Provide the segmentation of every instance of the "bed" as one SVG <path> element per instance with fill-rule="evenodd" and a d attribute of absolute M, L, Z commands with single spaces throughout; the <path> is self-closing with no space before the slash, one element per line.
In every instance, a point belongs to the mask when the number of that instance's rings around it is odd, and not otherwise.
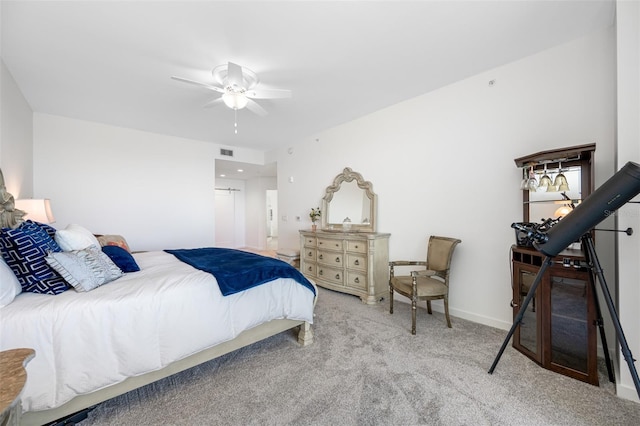
<path fill-rule="evenodd" d="M 314 340 L 310 329 L 317 292 L 313 283 L 298 280 L 297 270 L 284 262 L 255 254 L 231 250 L 223 251 L 225 272 L 232 263 L 243 264 L 253 255 L 259 263 L 278 262 L 275 269 L 287 268 L 279 278 L 258 277 L 262 284 L 249 283 L 243 287 L 233 288 L 237 276 L 220 274 L 218 278 L 205 267 L 182 257 L 183 252 L 188 254 L 193 250 L 135 252 L 127 259 L 138 267 L 138 271 L 123 272 L 116 278 L 84 292 L 75 287 L 54 295 L 22 291 L 0 309 L 0 350 L 25 347 L 35 349 L 36 355 L 27 366 L 27 381 L 21 397 L 23 424 L 45 424 L 85 409 L 106 400 L 271 336 L 292 329 L 298 332 L 298 342 L 303 346 Z M 6 194 L 0 171 L 0 214 L 5 225 L 16 219 L 12 226 L 20 229 L 21 213 L 13 208 L 13 200 Z M 92 246 L 85 249 L 60 252 L 61 258 L 96 249 Z M 206 248 L 196 253 L 201 257 L 209 257 L 209 251 L 221 249 Z"/>

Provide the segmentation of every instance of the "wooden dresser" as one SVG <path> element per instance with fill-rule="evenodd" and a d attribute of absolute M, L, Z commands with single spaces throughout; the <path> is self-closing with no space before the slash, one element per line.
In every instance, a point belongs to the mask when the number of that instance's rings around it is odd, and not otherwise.
<path fill-rule="evenodd" d="M 390 234 L 373 232 L 358 232 L 352 233 L 300 230 L 301 253 L 300 260 L 300 271 L 306 276 L 322 287 L 358 296 L 367 304 L 374 304 L 380 301 L 388 292 L 388 245 Z"/>

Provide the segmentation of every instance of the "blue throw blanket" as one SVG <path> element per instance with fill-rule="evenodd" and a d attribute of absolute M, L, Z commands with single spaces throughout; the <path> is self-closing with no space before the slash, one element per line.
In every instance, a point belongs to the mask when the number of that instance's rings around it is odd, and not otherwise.
<path fill-rule="evenodd" d="M 198 248 L 196 249 L 187 249 L 165 250 L 165 252 L 172 254 L 182 261 L 200 270 L 211 273 L 215 277 L 224 296 L 230 295 L 265 283 L 280 278 L 291 278 L 311 290 L 315 294 L 315 290 L 312 284 L 295 268 L 283 261 L 276 259 L 238 250 L 219 248 Z"/>

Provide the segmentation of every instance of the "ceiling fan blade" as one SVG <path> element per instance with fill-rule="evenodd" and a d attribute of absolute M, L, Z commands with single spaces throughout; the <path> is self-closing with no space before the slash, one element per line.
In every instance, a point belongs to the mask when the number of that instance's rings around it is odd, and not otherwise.
<path fill-rule="evenodd" d="M 203 105 L 204 108 L 209 108 L 215 106 L 215 105 L 223 103 L 222 97 L 211 100 Z"/>
<path fill-rule="evenodd" d="M 239 87 L 244 87 L 242 69 L 242 67 L 229 61 L 227 69 L 227 78 L 228 82 L 231 86 L 235 85 Z"/>
<path fill-rule="evenodd" d="M 190 84 L 197 85 L 215 91 L 219 93 L 225 93 L 224 89 L 223 89 L 219 87 L 200 82 L 180 77 L 174 76 L 170 77 L 177 81 L 184 82 Z"/>
<path fill-rule="evenodd" d="M 292 94 L 291 90 L 281 89 L 261 89 L 257 90 L 250 90 L 244 93 L 247 97 L 257 99 L 272 99 L 291 98 Z"/>
<path fill-rule="evenodd" d="M 250 99 L 246 99 L 248 100 L 247 107 L 250 111 L 260 116 L 264 116 L 268 114 L 266 110 L 256 102 Z"/>

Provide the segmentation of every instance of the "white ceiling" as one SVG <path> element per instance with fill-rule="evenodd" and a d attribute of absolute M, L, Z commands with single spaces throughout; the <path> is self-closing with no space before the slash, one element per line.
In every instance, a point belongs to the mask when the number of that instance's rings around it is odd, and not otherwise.
<path fill-rule="evenodd" d="M 2 1 L 2 58 L 34 111 L 47 113 L 176 136 L 262 150 L 285 146 L 321 131 L 407 99 L 614 24 L 615 0 L 559 1 L 295 1 L 227 1 L 68 1 Z M 258 101 L 270 114 L 261 118 L 244 109 L 237 112 L 238 134 L 234 134 L 234 112 L 222 105 L 204 109 L 203 104 L 217 96 L 216 92 L 172 80 L 173 75 L 214 84 L 211 69 L 230 60 L 258 73 L 261 87 L 292 89 L 292 99 Z"/>

